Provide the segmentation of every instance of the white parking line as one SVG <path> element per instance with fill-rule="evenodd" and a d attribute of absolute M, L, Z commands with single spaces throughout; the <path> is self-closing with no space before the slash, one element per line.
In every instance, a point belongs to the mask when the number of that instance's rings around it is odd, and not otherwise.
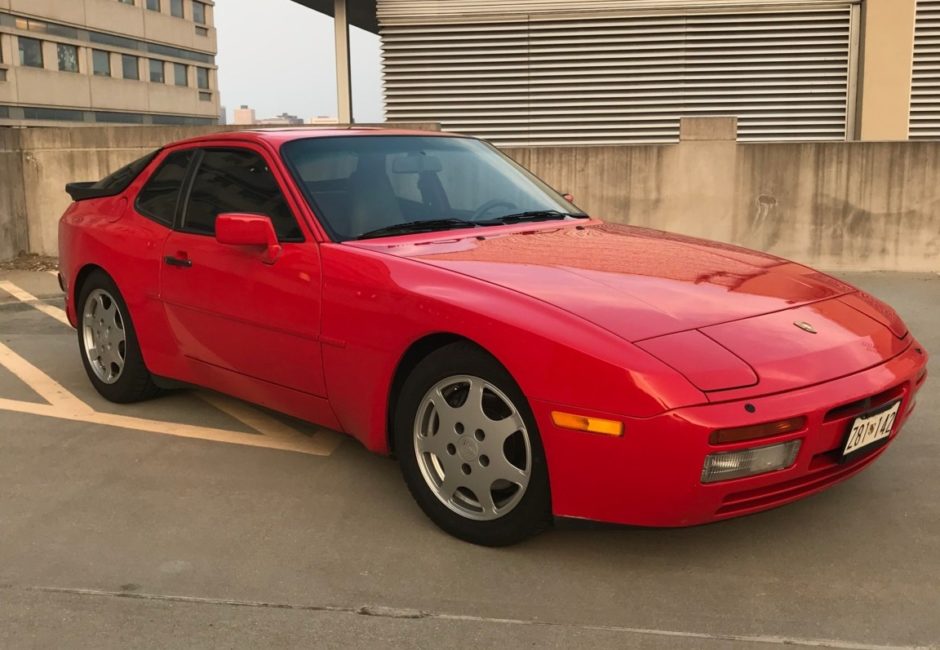
<path fill-rule="evenodd" d="M 320 430 L 312 435 L 306 435 L 246 403 L 219 394 L 202 392 L 194 393 L 211 405 L 247 425 L 262 435 L 230 431 L 209 427 L 154 420 L 99 412 L 80 400 L 56 381 L 5 345 L 0 342 L 0 363 L 42 397 L 48 404 L 4 399 L 0 398 L 0 410 L 78 421 L 175 436 L 283 450 L 328 457 L 343 442 L 343 435 L 327 430 Z M 0 280 L 0 288 L 18 300 L 71 327 L 63 309 L 45 303 L 12 282 Z"/>
<path fill-rule="evenodd" d="M 65 311 L 60 308 L 48 304 L 40 300 L 30 293 L 26 291 L 9 281 L 0 281 L 0 288 L 11 295 L 18 300 L 29 305 L 66 325 L 71 326 L 66 315 Z"/>
<path fill-rule="evenodd" d="M 328 456 L 343 442 L 343 435 L 327 430 L 319 430 L 311 437 L 302 433 L 262 411 L 242 401 L 217 393 L 197 392 L 196 395 L 219 410 L 227 414 L 270 439 L 299 442 L 303 441 L 310 449 L 318 449 L 321 455 Z"/>
<path fill-rule="evenodd" d="M 59 409 L 62 413 L 77 414 L 90 414 L 94 413 L 92 408 L 77 398 L 61 385 L 0 341 L 0 364 L 19 378 L 54 408 Z"/>

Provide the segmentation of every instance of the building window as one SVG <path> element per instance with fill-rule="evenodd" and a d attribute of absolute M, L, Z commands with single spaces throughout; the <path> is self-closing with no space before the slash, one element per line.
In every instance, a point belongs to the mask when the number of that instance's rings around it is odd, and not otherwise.
<path fill-rule="evenodd" d="M 205 27 L 200 26 L 196 26 L 195 31 L 196 35 L 201 36 L 208 36 L 208 29 Z"/>
<path fill-rule="evenodd" d="M 202 91 L 200 92 L 199 93 L 199 100 L 207 102 L 212 101 L 212 93 L 210 92 Z"/>
<path fill-rule="evenodd" d="M 117 0 L 122 3 L 133 6 L 135 3 L 135 1 L 133 0 Z"/>
<path fill-rule="evenodd" d="M 143 124 L 144 120 L 144 116 L 137 113 L 124 113 L 103 111 L 93 112 L 94 121 L 98 123 L 110 123 L 133 124 Z"/>
<path fill-rule="evenodd" d="M 170 0 L 170 4 L 171 14 L 176 17 L 182 18 L 184 17 L 183 8 L 183 0 Z"/>
<path fill-rule="evenodd" d="M 193 8 L 193 21 L 198 24 L 205 25 L 206 23 L 206 5 L 202 2 L 197 1 L 199 0 L 194 0 L 192 4 Z"/>
<path fill-rule="evenodd" d="M 161 0 L 146 0 L 146 8 L 149 10 L 159 12 L 161 11 Z"/>
<path fill-rule="evenodd" d="M 7 78 L 7 71 L 4 69 L 0 69 L 0 82 L 5 82 Z"/>
<path fill-rule="evenodd" d="M 149 62 L 149 71 L 150 81 L 154 83 L 165 83 L 164 68 L 164 61 L 156 60 L 151 59 Z"/>
<path fill-rule="evenodd" d="M 196 68 L 197 76 L 197 87 L 200 89 L 207 90 L 210 88 L 209 81 L 209 70 L 205 68 L 198 67 Z"/>
<path fill-rule="evenodd" d="M 104 76 L 111 77 L 110 53 L 100 50 L 92 50 L 93 74 L 96 76 Z"/>
<path fill-rule="evenodd" d="M 75 45 L 61 44 L 57 44 L 58 69 L 61 71 L 79 73 L 78 53 L 78 49 Z"/>
<path fill-rule="evenodd" d="M 125 79 L 139 80 L 139 68 L 138 57 L 130 55 L 123 54 L 121 55 L 122 61 L 122 74 Z"/>
<path fill-rule="evenodd" d="M 74 121 L 85 121 L 84 112 L 78 110 L 25 107 L 23 110 L 24 118 L 28 120 Z"/>
<path fill-rule="evenodd" d="M 24 66 L 42 68 L 44 65 L 42 51 L 42 42 L 38 40 L 24 37 L 18 37 L 18 41 L 20 65 Z"/>
<path fill-rule="evenodd" d="M 177 86 L 188 86 L 188 79 L 187 66 L 179 63 L 173 63 L 174 79 L 174 84 Z"/>

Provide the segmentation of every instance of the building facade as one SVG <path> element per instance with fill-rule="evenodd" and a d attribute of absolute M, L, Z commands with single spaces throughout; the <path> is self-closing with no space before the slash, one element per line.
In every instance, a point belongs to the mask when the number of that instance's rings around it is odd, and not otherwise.
<path fill-rule="evenodd" d="M 219 123 L 220 107 L 215 60 L 217 50 L 213 0 L 0 0 L 0 125 L 154 124 L 159 125 L 206 125 Z"/>
<path fill-rule="evenodd" d="M 393 121 L 437 121 L 446 129 L 481 136 L 503 145 L 571 145 L 677 141 L 680 116 L 737 115 L 741 141 L 940 139 L 940 0 L 578 0 L 340 0 L 337 15 L 381 35 L 386 119 Z M 307 6 L 332 15 L 332 0 L 296 0 Z"/>

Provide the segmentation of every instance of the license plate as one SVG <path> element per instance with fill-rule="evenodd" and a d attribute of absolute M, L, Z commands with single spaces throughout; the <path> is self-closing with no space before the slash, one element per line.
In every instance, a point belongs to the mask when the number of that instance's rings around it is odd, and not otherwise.
<path fill-rule="evenodd" d="M 901 405 L 900 400 L 877 412 L 859 416 L 853 422 L 842 453 L 843 458 L 889 437 L 891 433 Z"/>

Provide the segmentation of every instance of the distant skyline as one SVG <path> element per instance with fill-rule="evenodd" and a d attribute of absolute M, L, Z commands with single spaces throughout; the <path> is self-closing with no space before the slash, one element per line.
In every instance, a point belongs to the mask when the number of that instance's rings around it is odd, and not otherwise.
<path fill-rule="evenodd" d="M 218 30 L 218 73 L 221 104 L 227 109 L 227 119 L 231 120 L 233 110 L 244 103 L 255 109 L 258 118 L 270 118 L 285 112 L 307 119 L 319 115 L 337 116 L 333 26 L 333 19 L 288 0 L 266 0 L 263 12 L 257 0 L 218 0 L 215 6 L 215 24 Z M 351 46 L 354 116 L 358 122 L 378 122 L 383 121 L 381 79 L 381 56 L 378 36 L 356 28 L 351 28 Z"/>

